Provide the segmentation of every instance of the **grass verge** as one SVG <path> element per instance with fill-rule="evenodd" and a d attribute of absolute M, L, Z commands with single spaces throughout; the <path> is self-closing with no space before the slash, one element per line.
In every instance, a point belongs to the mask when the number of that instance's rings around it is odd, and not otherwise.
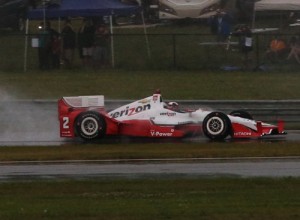
<path fill-rule="evenodd" d="M 207 144 L 203 143 L 130 143 L 108 144 L 67 145 L 56 147 L 0 147 L 0 161 L 40 161 L 63 160 L 90 160 L 113 159 L 154 159 L 177 158 L 216 158 L 239 157 L 271 157 L 300 156 L 300 152 L 299 143 L 295 142 L 256 142 L 226 143 L 211 143 Z"/>
<path fill-rule="evenodd" d="M 0 219 L 20 219 L 25 220 L 30 219 L 71 219 L 75 220 L 90 219 L 138 219 L 142 220 L 153 219 L 228 219 L 235 220 L 240 219 L 263 220 L 299 219 L 300 215 L 300 197 L 299 178 L 268 179 L 260 178 L 249 179 L 231 178 L 183 178 L 179 179 L 175 178 L 149 179 L 119 179 L 112 181 L 108 179 L 81 180 L 75 181 L 66 180 L 54 181 L 41 181 L 0 183 Z"/>
<path fill-rule="evenodd" d="M 210 71 L 123 71 L 103 70 L 99 71 L 69 70 L 62 70 L 55 72 L 6 73 L 0 71 L 0 100 L 7 99 L 57 99 L 63 96 L 92 95 L 102 94 L 109 99 L 138 99 L 149 96 L 157 89 L 160 88 L 165 99 L 186 100 L 260 100 L 269 100 L 299 99 L 300 95 L 299 85 L 300 81 L 299 74 L 287 72 L 283 73 L 279 72 L 267 73 L 269 72 L 226 72 L 218 71 L 214 72 Z"/>

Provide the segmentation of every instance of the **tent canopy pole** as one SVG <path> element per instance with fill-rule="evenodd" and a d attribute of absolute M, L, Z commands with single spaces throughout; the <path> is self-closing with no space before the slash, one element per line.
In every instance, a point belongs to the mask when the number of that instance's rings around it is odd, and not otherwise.
<path fill-rule="evenodd" d="M 25 35 L 25 42 L 24 57 L 24 72 L 27 72 L 27 64 L 28 48 L 28 41 L 29 25 L 29 19 L 26 20 Z"/>
<path fill-rule="evenodd" d="M 148 36 L 146 27 L 144 14 L 143 9 L 141 13 L 142 17 L 143 25 L 145 38 L 147 50 L 148 58 L 151 59 L 151 53 L 150 49 Z"/>
<path fill-rule="evenodd" d="M 110 18 L 110 30 L 111 36 L 110 34 L 111 38 L 111 58 L 112 66 L 114 69 L 115 65 L 115 61 L 114 58 L 115 60 L 114 53 L 114 43 L 113 28 L 113 13 L 111 13 Z"/>

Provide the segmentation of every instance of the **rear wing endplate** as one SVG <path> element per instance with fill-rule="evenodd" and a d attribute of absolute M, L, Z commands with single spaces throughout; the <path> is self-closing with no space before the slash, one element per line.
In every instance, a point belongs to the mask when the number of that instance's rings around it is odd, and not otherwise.
<path fill-rule="evenodd" d="M 68 97 L 64 97 L 62 98 L 66 103 L 67 104 L 72 107 L 78 107 L 76 108 L 85 107 L 104 107 L 104 96 L 102 95 L 99 95 L 95 96 L 84 96 Z"/>

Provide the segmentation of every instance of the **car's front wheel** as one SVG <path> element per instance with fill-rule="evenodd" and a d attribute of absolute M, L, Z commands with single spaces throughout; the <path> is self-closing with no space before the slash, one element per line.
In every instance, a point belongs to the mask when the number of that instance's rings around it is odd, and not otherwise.
<path fill-rule="evenodd" d="M 221 112 L 212 112 L 206 116 L 203 122 L 203 132 L 205 135 L 206 136 L 212 140 L 222 140 L 226 138 L 231 132 L 231 122 L 227 115 Z"/>
<path fill-rule="evenodd" d="M 104 136 L 106 132 L 106 123 L 104 118 L 99 113 L 91 111 L 87 111 L 89 112 L 84 112 L 79 115 L 76 120 L 75 127 L 76 134 L 80 137 L 85 140 L 91 140 L 99 138 Z"/>

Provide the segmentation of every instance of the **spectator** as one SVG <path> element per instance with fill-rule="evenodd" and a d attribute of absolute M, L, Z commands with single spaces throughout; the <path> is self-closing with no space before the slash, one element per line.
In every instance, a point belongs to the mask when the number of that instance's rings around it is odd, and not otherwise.
<path fill-rule="evenodd" d="M 231 20 L 230 16 L 226 13 L 221 11 L 222 10 L 217 10 L 216 13 L 216 15 L 211 18 L 209 22 L 210 22 L 211 27 L 211 31 L 212 33 L 217 35 L 217 41 L 219 42 L 223 42 L 227 40 L 229 35 L 230 35 L 231 29 Z"/>
<path fill-rule="evenodd" d="M 291 13 L 290 11 L 290 13 L 283 24 L 283 29 L 288 28 L 289 28 L 291 24 L 293 24 L 297 22 L 297 18 L 296 13 L 292 11 Z"/>
<path fill-rule="evenodd" d="M 77 45 L 79 54 L 79 58 L 82 60 L 83 63 L 83 35 L 84 37 L 83 33 L 85 25 L 85 18 L 82 22 L 82 24 L 78 31 L 77 36 Z"/>
<path fill-rule="evenodd" d="M 39 27 L 40 32 L 39 35 L 39 68 L 43 70 L 46 70 L 51 68 L 52 67 L 50 61 L 52 57 L 52 40 L 53 42 L 54 35 L 58 35 L 58 33 L 54 30 L 51 27 L 51 25 L 49 21 L 46 21 L 45 24 L 42 22 Z"/>
<path fill-rule="evenodd" d="M 247 25 L 238 25 L 235 29 L 233 33 L 232 32 L 233 36 L 237 36 L 239 39 L 239 51 L 244 55 L 243 58 L 243 65 L 245 69 L 248 69 L 250 59 L 249 58 L 249 51 L 250 53 L 253 49 L 253 45 L 252 32 L 249 26 Z"/>
<path fill-rule="evenodd" d="M 76 35 L 74 31 L 70 20 L 68 19 L 66 20 L 65 21 L 64 26 L 62 30 L 62 44 L 63 51 L 62 58 L 67 67 L 71 67 L 73 62 L 74 55 L 74 51 L 76 44 Z"/>
<path fill-rule="evenodd" d="M 60 67 L 60 63 L 61 47 L 61 42 L 58 34 L 54 34 L 53 36 L 51 48 L 52 50 L 52 58 L 51 56 L 52 64 L 52 68 L 55 69 L 59 69 Z"/>
<path fill-rule="evenodd" d="M 272 62 L 277 62 L 284 57 L 288 50 L 287 46 L 283 39 L 282 39 L 277 36 L 275 36 L 275 38 L 271 41 L 268 49 L 266 52 L 266 58 Z"/>
<path fill-rule="evenodd" d="M 298 63 L 299 65 L 300 63 L 300 41 L 299 37 L 293 37 L 290 42 L 290 51 L 288 55 L 287 60 L 291 60 L 289 59 L 294 58 Z"/>
<path fill-rule="evenodd" d="M 82 49 L 83 65 L 87 67 L 92 65 L 92 60 L 93 50 L 95 35 L 95 30 L 91 20 L 84 19 L 84 25 L 81 27 L 80 32 L 80 47 L 82 47 Z"/>
<path fill-rule="evenodd" d="M 97 29 L 96 31 L 95 44 L 93 52 L 93 56 L 94 66 L 95 68 L 107 66 L 108 62 L 109 41 L 109 32 L 105 25 L 100 25 Z"/>
<path fill-rule="evenodd" d="M 49 36 L 49 31 L 45 28 L 43 23 L 41 23 L 38 28 L 39 28 L 38 45 L 38 51 L 39 65 L 39 69 L 44 70 L 49 69 L 49 59 L 48 52 L 49 54 L 48 47 L 51 43 L 50 34 Z"/>

